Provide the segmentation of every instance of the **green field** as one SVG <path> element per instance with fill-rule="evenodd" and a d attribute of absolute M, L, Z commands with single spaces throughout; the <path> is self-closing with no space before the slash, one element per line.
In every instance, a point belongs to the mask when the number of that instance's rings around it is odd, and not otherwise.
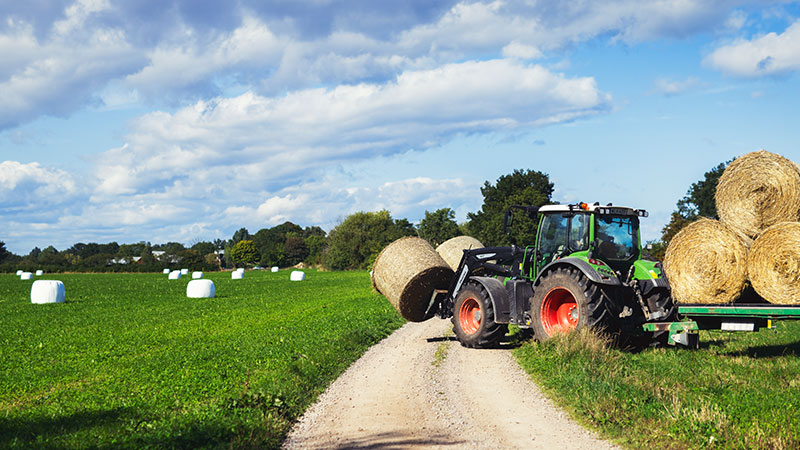
<path fill-rule="evenodd" d="M 216 283 L 216 299 L 188 299 L 185 294 L 188 277 L 173 281 L 161 274 L 62 274 L 40 277 L 62 280 L 66 287 L 66 304 L 35 305 L 30 303 L 30 282 L 11 275 L 0 275 L 0 448 L 266 448 L 278 446 L 291 423 L 322 390 L 370 346 L 404 323 L 388 302 L 373 292 L 366 271 L 332 273 L 309 271 L 305 282 L 290 282 L 288 272 L 251 271 L 241 280 L 231 280 L 230 273 L 205 274 Z"/>
<path fill-rule="evenodd" d="M 800 449 L 800 322 L 779 322 L 776 330 L 763 330 L 753 333 L 740 332 L 700 331 L 700 349 L 655 348 L 633 353 L 613 348 L 600 338 L 588 332 L 579 332 L 569 336 L 559 336 L 545 343 L 526 343 L 515 351 L 518 360 L 555 402 L 570 411 L 573 417 L 628 448 L 691 449 L 705 448 L 736 449 Z"/>

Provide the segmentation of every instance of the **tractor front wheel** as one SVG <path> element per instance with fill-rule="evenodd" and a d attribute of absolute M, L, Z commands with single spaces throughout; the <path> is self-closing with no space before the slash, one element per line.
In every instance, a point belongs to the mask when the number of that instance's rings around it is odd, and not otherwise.
<path fill-rule="evenodd" d="M 531 300 L 531 315 L 535 338 L 539 340 L 546 340 L 558 333 L 591 326 L 599 331 L 614 331 L 615 323 L 612 313 L 608 310 L 607 300 L 604 296 L 599 286 L 592 282 L 578 269 L 574 267 L 561 267 L 553 270 L 543 275 L 538 284 L 534 289 L 534 294 Z"/>
<path fill-rule="evenodd" d="M 485 288 L 477 282 L 469 282 L 460 290 L 455 302 L 452 320 L 455 334 L 462 345 L 466 347 L 477 348 L 483 348 L 496 346 L 498 341 L 508 332 L 507 324 L 497 324 L 494 319 L 493 305 Z"/>

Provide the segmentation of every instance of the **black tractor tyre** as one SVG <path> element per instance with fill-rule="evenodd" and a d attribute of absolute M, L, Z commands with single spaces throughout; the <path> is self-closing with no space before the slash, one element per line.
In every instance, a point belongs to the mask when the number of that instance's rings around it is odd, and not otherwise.
<path fill-rule="evenodd" d="M 590 327 L 602 333 L 614 333 L 618 331 L 618 323 L 610 307 L 608 298 L 604 295 L 599 285 L 589 280 L 578 268 L 569 266 L 556 268 L 544 274 L 534 288 L 534 294 L 531 300 L 531 315 L 534 337 L 541 341 L 546 340 L 559 332 Z"/>
<path fill-rule="evenodd" d="M 508 325 L 495 323 L 494 314 L 494 307 L 486 289 L 477 282 L 467 282 L 459 292 L 455 300 L 452 321 L 455 334 L 461 344 L 466 347 L 475 348 L 488 348 L 497 346 L 498 341 L 508 333 Z"/>

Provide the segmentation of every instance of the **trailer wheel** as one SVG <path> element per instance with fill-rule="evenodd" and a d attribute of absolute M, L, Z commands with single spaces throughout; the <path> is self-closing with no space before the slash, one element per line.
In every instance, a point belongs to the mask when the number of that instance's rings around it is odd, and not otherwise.
<path fill-rule="evenodd" d="M 468 282 L 459 292 L 455 300 L 452 322 L 455 334 L 462 345 L 466 347 L 477 348 L 495 347 L 498 341 L 508 332 L 507 324 L 497 324 L 494 320 L 494 314 L 493 305 L 485 288 L 478 283 Z"/>
<path fill-rule="evenodd" d="M 535 337 L 539 340 L 546 340 L 558 333 L 586 327 L 592 327 L 600 331 L 607 332 L 616 331 L 616 322 L 609 308 L 608 301 L 597 284 L 590 281 L 579 269 L 572 267 L 561 267 L 544 274 L 535 288 L 531 303 L 531 316 Z"/>

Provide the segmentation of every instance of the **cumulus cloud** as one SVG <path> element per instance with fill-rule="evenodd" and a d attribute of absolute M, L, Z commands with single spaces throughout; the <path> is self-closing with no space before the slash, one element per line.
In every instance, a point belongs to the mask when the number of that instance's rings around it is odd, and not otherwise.
<path fill-rule="evenodd" d="M 744 77 L 755 77 L 781 75 L 800 70 L 800 20 L 793 22 L 783 33 L 770 33 L 756 37 L 750 40 L 740 39 L 716 49 L 705 58 L 705 62 L 715 68 L 732 75 Z"/>
<path fill-rule="evenodd" d="M 57 204 L 66 200 L 78 193 L 78 188 L 75 181 L 70 174 L 62 170 L 46 168 L 36 162 L 25 164 L 15 161 L 2 161 L 0 165 L 0 204 L 0 208 L 6 211 L 20 209 L 34 209 L 43 205 Z"/>
<path fill-rule="evenodd" d="M 599 91 L 593 78 L 569 78 L 537 66 L 505 60 L 491 60 L 447 65 L 431 70 L 405 72 L 389 83 L 345 85 L 330 89 L 311 89 L 296 91 L 280 97 L 265 97 L 252 93 L 197 103 L 172 114 L 161 112 L 148 114 L 136 122 L 125 146 L 108 152 L 99 158 L 96 173 L 100 181 L 97 195 L 116 195 L 161 190 L 178 182 L 204 185 L 211 180 L 227 180 L 225 184 L 257 186 L 266 189 L 281 188 L 331 162 L 368 158 L 436 145 L 460 133 L 474 133 L 527 128 L 577 119 L 608 109 L 610 97 Z"/>

